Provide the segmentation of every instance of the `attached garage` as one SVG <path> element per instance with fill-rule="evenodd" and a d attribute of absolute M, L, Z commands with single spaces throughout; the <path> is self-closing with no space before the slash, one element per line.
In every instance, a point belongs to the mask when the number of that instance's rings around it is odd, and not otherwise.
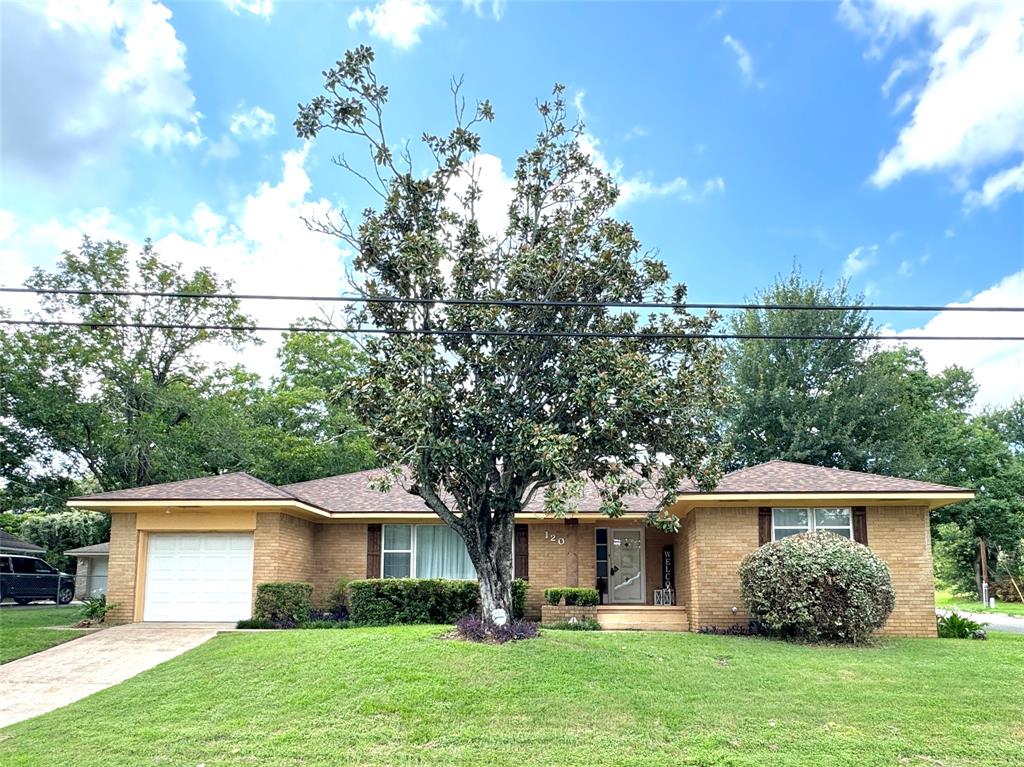
<path fill-rule="evenodd" d="M 235 621 L 250 617 L 253 582 L 253 533 L 150 533 L 148 539 L 143 616 L 144 621 Z"/>

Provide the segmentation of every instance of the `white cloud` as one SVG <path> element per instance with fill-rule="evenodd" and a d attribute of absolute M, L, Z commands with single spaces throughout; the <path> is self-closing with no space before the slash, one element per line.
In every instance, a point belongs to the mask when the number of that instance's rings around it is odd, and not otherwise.
<path fill-rule="evenodd" d="M 965 196 L 964 201 L 966 208 L 995 205 L 1004 195 L 1024 191 L 1024 161 L 1020 165 L 1006 169 L 989 177 L 979 191 L 970 191 Z"/>
<path fill-rule="evenodd" d="M 508 222 L 508 210 L 513 198 L 515 180 L 505 174 L 500 157 L 486 153 L 480 153 L 464 166 L 465 173 L 458 176 L 450 183 L 447 204 L 452 210 L 465 210 L 459 198 L 464 197 L 470 182 L 470 174 L 475 178 L 480 191 L 480 198 L 474 202 L 473 212 L 483 234 L 499 240 L 503 238 Z"/>
<path fill-rule="evenodd" d="M 273 13 L 273 0 L 222 0 L 233 13 L 237 14 L 243 11 L 259 16 L 268 17 Z"/>
<path fill-rule="evenodd" d="M 619 188 L 619 197 L 614 209 L 616 213 L 630 204 L 654 198 L 676 198 L 685 202 L 697 202 L 711 194 L 723 192 L 725 188 L 725 181 L 721 176 L 707 179 L 698 190 L 692 188 L 688 179 L 679 176 L 663 182 L 656 182 L 646 174 L 627 176 L 623 169 L 623 165 L 620 160 L 610 161 L 601 148 L 599 139 L 593 135 L 585 132 L 579 138 L 581 149 L 591 158 L 598 169 L 611 175 Z M 580 90 L 575 93 L 574 103 L 581 117 L 586 115 L 584 103 L 585 91 Z"/>
<path fill-rule="evenodd" d="M 888 98 L 893 87 L 900 78 L 917 68 L 917 63 L 911 60 L 905 59 L 899 59 L 894 64 L 886 80 L 881 87 L 881 91 L 884 97 Z"/>
<path fill-rule="evenodd" d="M 901 261 L 899 266 L 898 273 L 901 277 L 908 277 L 912 275 L 914 267 L 913 262 L 910 260 L 906 259 Z"/>
<path fill-rule="evenodd" d="M 301 218 L 325 217 L 333 207 L 327 199 L 311 197 L 312 185 L 305 167 L 309 145 L 282 156 L 282 176 L 276 183 L 264 182 L 235 206 L 219 211 L 200 201 L 185 221 L 169 218 L 156 222 L 151 230 L 141 231 L 103 209 L 73 214 L 65 221 L 53 219 L 38 223 L 19 222 L 0 211 L 0 226 L 15 227 L 13 238 L 4 238 L 0 250 L 0 284 L 19 284 L 29 275 L 31 263 L 51 269 L 62 249 L 75 249 L 84 233 L 97 240 L 121 239 L 138 249 L 144 236 L 153 235 L 155 249 L 165 260 L 179 261 L 190 270 L 209 265 L 218 275 L 233 280 L 235 292 L 308 295 L 338 294 L 346 288 L 343 260 L 347 253 L 338 239 L 309 231 Z M 266 377 L 277 371 L 275 352 L 280 338 L 263 334 L 269 343 L 234 354 L 221 348 L 210 349 L 206 357 L 212 362 L 240 363 Z M 318 307 L 310 302 L 250 302 L 242 307 L 264 325 L 287 325 L 300 317 L 318 314 Z M 4 305 L 16 310 L 28 305 L 15 305 L 5 298 Z"/>
<path fill-rule="evenodd" d="M 578 89 L 574 94 L 573 103 L 580 120 L 585 120 L 587 116 L 587 113 L 585 108 L 584 101 L 586 94 L 586 90 Z"/>
<path fill-rule="evenodd" d="M 847 279 L 858 275 L 874 262 L 878 249 L 878 245 L 871 245 L 869 246 L 859 246 L 849 253 L 844 261 L 842 271 L 843 277 Z"/>
<path fill-rule="evenodd" d="M 972 370 L 979 387 L 977 407 L 1008 405 L 1021 394 L 1021 383 L 1024 379 L 1024 341 L 986 341 L 976 342 L 954 341 L 908 341 L 921 348 L 929 369 L 934 373 L 955 364 Z M 898 335 L 985 336 L 1020 335 L 1006 317 L 997 313 L 955 312 L 940 312 L 921 327 L 901 331 Z M 953 303 L 949 306 L 1024 306 L 1024 269 L 1005 278 L 995 285 L 979 293 L 962 304 Z"/>
<path fill-rule="evenodd" d="M 895 145 L 884 154 L 870 181 L 883 188 L 911 172 L 945 170 L 964 180 L 972 173 L 1019 158 L 1024 150 L 1024 60 L 1024 16 L 1020 3 L 959 0 L 940 3 L 909 3 L 902 0 L 879 0 L 867 7 L 845 1 L 840 14 L 850 27 L 871 37 L 870 56 L 881 57 L 895 41 L 918 38 L 922 29 L 928 37 L 927 80 L 915 94 L 903 96 L 896 109 L 917 99 L 912 114 L 902 128 Z M 897 60 L 885 84 L 890 87 L 907 72 L 906 60 Z M 984 205 L 996 201 L 983 191 L 973 199 Z M 988 179 L 998 186 L 1000 171 Z"/>
<path fill-rule="evenodd" d="M 250 139 L 257 140 L 266 138 L 275 134 L 275 116 L 257 105 L 250 109 L 234 113 L 231 117 L 229 125 L 230 132 L 241 139 Z"/>
<path fill-rule="evenodd" d="M 478 17 L 486 17 L 488 13 L 496 20 L 500 20 L 503 16 L 507 4 L 507 0 L 462 0 L 463 9 L 472 9 Z"/>
<path fill-rule="evenodd" d="M 763 88 L 763 83 L 755 80 L 755 75 L 753 59 L 745 46 L 739 40 L 728 34 L 723 39 L 723 44 L 730 48 L 735 54 L 737 59 L 737 64 L 743 76 L 745 82 L 749 85 L 755 85 L 759 88 Z"/>
<path fill-rule="evenodd" d="M 171 12 L 161 3 L 126 0 L 83 0 L 73 3 L 9 2 L 4 4 L 4 20 L 0 32 L 3 61 L 2 158 L 4 165 L 17 166 L 40 176 L 64 179 L 77 165 L 98 161 L 126 144 L 167 150 L 179 145 L 195 147 L 203 138 L 185 63 L 185 49 L 171 23 Z"/>
<path fill-rule="evenodd" d="M 623 139 L 626 141 L 630 141 L 639 138 L 643 138 L 649 135 L 648 129 L 641 125 L 635 125 L 624 134 Z"/>
<path fill-rule="evenodd" d="M 362 24 L 366 25 L 372 35 L 392 44 L 399 49 L 408 49 L 420 42 L 420 30 L 438 22 L 441 18 L 440 13 L 425 0 L 383 0 L 372 8 L 358 8 L 350 14 L 348 21 L 350 28 L 355 29 Z"/>

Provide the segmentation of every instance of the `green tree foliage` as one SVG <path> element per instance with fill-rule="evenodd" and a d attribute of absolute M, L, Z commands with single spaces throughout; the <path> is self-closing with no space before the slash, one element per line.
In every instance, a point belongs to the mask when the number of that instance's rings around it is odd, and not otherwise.
<path fill-rule="evenodd" d="M 352 413 L 353 382 L 365 366 L 365 358 L 340 334 L 300 332 L 287 334 L 278 355 L 282 371 L 267 388 L 252 387 L 244 409 L 249 423 L 247 464 L 250 472 L 272 483 L 285 484 L 372 468 L 376 463 L 376 456 L 362 426 Z M 302 322 L 307 326 L 315 321 Z"/>
<path fill-rule="evenodd" d="M 1024 532 L 1024 467 L 1021 400 L 1007 409 L 972 415 L 977 387 L 970 372 L 955 366 L 937 373 L 929 372 L 919 350 L 907 347 L 883 348 L 871 341 L 740 340 L 730 348 L 728 365 L 736 397 L 726 430 L 739 467 L 776 458 L 895 475 L 978 490 L 976 500 L 939 509 L 933 515 L 936 557 L 941 577 L 960 588 L 971 591 L 980 585 L 979 539 L 987 541 L 990 578 L 1021 573 Z M 809 282 L 795 271 L 755 297 L 758 304 L 850 306 L 845 310 L 810 312 L 769 309 L 747 310 L 734 317 L 733 329 L 740 333 L 788 336 L 841 335 L 872 335 L 873 329 L 862 308 L 862 297 L 851 295 L 843 282 L 829 289 L 821 281 Z"/>
<path fill-rule="evenodd" d="M 83 294 L 45 296 L 40 320 L 69 319 L 97 323 L 91 327 L 36 328 L 0 335 L 0 468 L 7 483 L 0 491 L 0 509 L 60 511 L 67 497 L 243 469 L 274 483 L 296 482 L 374 466 L 373 450 L 352 414 L 352 380 L 364 363 L 349 341 L 332 333 L 288 333 L 279 354 L 281 374 L 266 386 L 254 373 L 207 363 L 216 348 L 253 342 L 253 333 L 243 329 L 251 323 L 234 300 L 204 298 L 172 299 L 96 295 L 92 290 L 147 291 L 205 294 L 230 291 L 231 285 L 204 268 L 188 275 L 179 265 L 163 262 L 148 244 L 134 261 L 122 243 L 84 241 L 77 253 L 68 252 L 54 273 L 35 272 L 29 283 L 37 288 L 83 290 Z M 226 325 L 243 330 L 183 329 L 175 325 Z M 102 323 L 133 323 L 171 327 L 110 328 Z"/>
<path fill-rule="evenodd" d="M 797 340 L 786 338 L 775 340 L 751 339 L 737 340 L 729 352 L 729 372 L 737 400 L 729 416 L 728 437 L 735 450 L 736 466 L 754 465 L 774 458 L 858 470 L 868 469 L 870 450 L 878 442 L 877 419 L 865 394 L 870 384 L 863 365 L 872 345 L 864 341 Z M 749 309 L 732 316 L 732 329 L 736 334 L 782 336 L 854 336 L 874 334 L 874 327 L 862 308 L 862 297 L 851 296 L 844 282 L 830 289 L 820 280 L 808 281 L 796 270 L 754 296 L 754 303 L 763 304 L 853 307 L 834 311 L 791 311 L 780 309 Z"/>
<path fill-rule="evenodd" d="M 536 142 L 517 162 L 506 228 L 496 235 L 483 231 L 475 209 L 482 193 L 469 168 L 482 143 L 476 129 L 494 118 L 490 103 L 482 101 L 468 118 L 456 87 L 456 125 L 448 134 L 423 136 L 430 167 L 415 169 L 410 150 L 397 159 L 385 138 L 383 112 L 390 91 L 375 78 L 372 50 L 360 46 L 325 73 L 324 93 L 299 109 L 297 135 L 308 140 L 327 130 L 355 137 L 370 150 L 374 167 L 362 175 L 381 196 L 356 228 L 343 215 L 318 227 L 341 237 L 356 250 L 357 288 L 366 295 L 412 299 L 408 302 L 371 302 L 352 319 L 414 334 L 375 337 L 365 343 L 367 367 L 355 396 L 356 409 L 384 463 L 462 537 L 480 578 L 481 604 L 486 616 L 496 606 L 511 611 L 513 518 L 531 497 L 543 492 L 549 512 L 570 510 L 582 472 L 589 472 L 601 491 L 603 512 L 613 517 L 625 512 L 627 494 L 653 484 L 664 501 L 672 500 L 684 475 L 707 487 L 719 477 L 719 446 L 714 435 L 721 404 L 721 354 L 711 342 L 661 335 L 708 331 L 716 320 L 679 311 L 649 316 L 604 308 L 512 307 L 439 304 L 444 299 L 514 299 L 536 301 L 589 301 L 684 300 L 685 286 L 670 284 L 665 264 L 642 251 L 630 225 L 609 216 L 619 191 L 580 145 L 581 126 L 567 123 L 562 87 L 539 107 L 541 126 Z M 520 337 L 515 334 L 534 333 L 645 333 L 643 338 Z M 674 519 L 655 513 L 650 521 L 669 527 Z M 437 329 L 459 331 L 465 335 L 431 335 Z"/>
<path fill-rule="evenodd" d="M 20 526 L 20 536 L 46 549 L 45 559 L 57 568 L 66 569 L 69 564 L 69 558 L 63 553 L 69 549 L 105 542 L 109 539 L 110 527 L 110 519 L 108 515 L 89 511 L 73 510 L 47 514 L 28 514 Z"/>
<path fill-rule="evenodd" d="M 13 481 L 5 495 L 57 478 L 65 480 L 83 469 L 98 489 L 109 490 L 195 476 L 218 468 L 217 446 L 227 443 L 217 435 L 211 440 L 207 403 L 223 384 L 222 375 L 206 366 L 199 354 L 204 344 L 240 344 L 252 339 L 247 330 L 188 329 L 172 326 L 191 325 L 247 326 L 251 320 L 240 312 L 237 301 L 205 298 L 177 300 L 96 294 L 100 290 L 214 293 L 231 287 L 206 268 L 187 275 L 178 264 L 163 262 L 148 243 L 134 260 L 123 243 L 85 240 L 77 252 L 66 251 L 55 272 L 36 270 L 27 283 L 34 288 L 84 291 L 79 294 L 43 294 L 38 320 L 72 320 L 94 324 L 90 327 L 55 327 L 10 334 L 3 346 L 2 415 L 6 416 L 5 444 L 5 472 Z M 109 327 L 105 323 L 133 323 L 146 327 Z M 28 494 L 40 507 L 53 504 Z M 59 502 L 68 491 L 54 493 Z"/>

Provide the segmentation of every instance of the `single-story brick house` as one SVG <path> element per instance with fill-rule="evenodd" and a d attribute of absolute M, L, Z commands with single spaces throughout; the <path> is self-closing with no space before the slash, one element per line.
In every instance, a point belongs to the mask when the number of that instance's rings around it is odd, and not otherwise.
<path fill-rule="evenodd" d="M 544 588 L 560 586 L 594 586 L 602 596 L 597 618 L 607 627 L 691 630 L 708 625 L 728 626 L 749 619 L 740 597 L 737 567 L 744 555 L 770 540 L 812 529 L 827 529 L 869 545 L 890 566 L 896 590 L 896 608 L 884 630 L 897 635 L 930 636 L 935 634 L 933 579 L 929 511 L 974 497 L 970 490 L 924 482 L 776 461 L 728 473 L 712 493 L 683 487 L 670 511 L 681 519 L 679 533 L 665 533 L 643 525 L 646 513 L 654 507 L 653 496 L 631 498 L 628 514 L 613 520 L 600 514 L 597 490 L 589 486 L 570 519 L 554 519 L 542 513 L 539 500 L 516 519 L 514 561 L 516 576 L 528 579 L 527 615 L 538 618 Z M 241 472 L 87 496 L 71 500 L 68 505 L 112 514 L 107 598 L 120 606 L 110 616 L 121 621 L 222 621 L 249 617 L 256 584 L 275 581 L 307 581 L 314 585 L 314 599 L 326 598 L 338 578 L 395 577 L 473 578 L 474 572 L 461 541 L 416 497 L 397 487 L 384 494 L 368 487 L 369 471 L 278 487 Z"/>

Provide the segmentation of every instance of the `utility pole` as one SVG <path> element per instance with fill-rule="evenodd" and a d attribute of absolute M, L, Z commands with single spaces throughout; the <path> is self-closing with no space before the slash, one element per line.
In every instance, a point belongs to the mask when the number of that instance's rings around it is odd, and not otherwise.
<path fill-rule="evenodd" d="M 983 537 L 979 539 L 981 574 L 981 593 L 980 595 L 983 606 L 988 607 L 988 601 L 989 587 L 987 573 L 987 548 L 985 539 Z"/>

